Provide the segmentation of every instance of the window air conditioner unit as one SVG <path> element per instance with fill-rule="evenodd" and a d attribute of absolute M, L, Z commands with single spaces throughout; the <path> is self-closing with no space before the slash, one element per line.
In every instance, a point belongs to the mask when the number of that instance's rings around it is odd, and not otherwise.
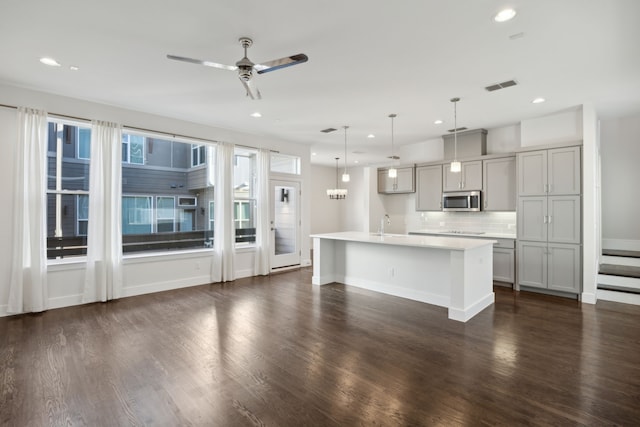
<path fill-rule="evenodd" d="M 197 205 L 197 198 L 195 197 L 179 197 L 178 200 L 178 206 L 181 207 L 196 207 Z"/>

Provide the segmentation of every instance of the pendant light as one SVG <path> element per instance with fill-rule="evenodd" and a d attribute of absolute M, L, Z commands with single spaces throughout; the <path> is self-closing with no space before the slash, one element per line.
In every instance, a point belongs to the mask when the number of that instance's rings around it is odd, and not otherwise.
<path fill-rule="evenodd" d="M 345 135 L 345 140 L 344 149 L 345 155 L 344 160 L 344 172 L 342 176 L 342 182 L 349 182 L 350 180 L 350 175 L 348 174 L 347 167 L 347 132 L 348 126 L 343 126 Z"/>
<path fill-rule="evenodd" d="M 453 173 L 457 173 L 461 172 L 461 163 L 457 159 L 457 103 L 461 98 L 455 97 L 450 100 L 454 105 L 454 159 L 450 165 L 450 171 Z"/>
<path fill-rule="evenodd" d="M 396 114 L 391 114 L 387 117 L 391 118 L 391 154 L 390 158 L 392 159 L 392 164 L 388 171 L 388 174 L 389 178 L 396 178 L 397 176 L 397 170 L 395 167 L 395 160 L 399 160 L 399 156 L 395 156 L 394 151 L 394 118 L 398 115 Z"/>
<path fill-rule="evenodd" d="M 327 189 L 326 192 L 330 199 L 334 199 L 338 200 L 341 199 L 345 199 L 347 194 L 347 189 L 340 189 L 338 186 L 338 176 L 339 172 L 338 165 L 339 157 L 335 157 L 336 165 L 336 184 L 335 188 L 331 189 Z"/>

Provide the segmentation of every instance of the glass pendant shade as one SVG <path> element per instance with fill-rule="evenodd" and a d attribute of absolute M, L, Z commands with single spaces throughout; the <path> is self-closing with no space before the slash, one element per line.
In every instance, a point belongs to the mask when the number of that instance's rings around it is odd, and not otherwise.
<path fill-rule="evenodd" d="M 396 178 L 397 176 L 397 169 L 392 167 L 388 170 L 388 174 L 389 178 Z"/>
<path fill-rule="evenodd" d="M 342 173 L 342 182 L 349 182 L 350 180 L 350 175 L 348 173 L 344 173 L 343 175 Z"/>
<path fill-rule="evenodd" d="M 461 172 L 461 162 L 457 161 L 453 161 L 450 165 L 450 171 L 456 173 Z"/>

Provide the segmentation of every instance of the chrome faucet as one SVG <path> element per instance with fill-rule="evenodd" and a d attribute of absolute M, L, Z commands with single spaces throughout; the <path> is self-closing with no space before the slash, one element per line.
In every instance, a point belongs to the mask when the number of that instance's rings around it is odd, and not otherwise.
<path fill-rule="evenodd" d="M 389 225 L 392 223 L 388 214 L 385 214 L 385 215 L 381 217 L 380 226 L 379 232 L 380 236 L 383 236 L 385 232 L 385 218 L 388 225 Z"/>

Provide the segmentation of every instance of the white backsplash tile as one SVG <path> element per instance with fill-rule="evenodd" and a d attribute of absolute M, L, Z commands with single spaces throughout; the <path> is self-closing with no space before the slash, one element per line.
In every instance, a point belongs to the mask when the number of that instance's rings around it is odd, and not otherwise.
<path fill-rule="evenodd" d="M 508 234 L 516 232 L 516 212 L 417 212 L 407 216 L 406 221 L 407 232 L 422 229 L 439 230 L 479 231 Z"/>

